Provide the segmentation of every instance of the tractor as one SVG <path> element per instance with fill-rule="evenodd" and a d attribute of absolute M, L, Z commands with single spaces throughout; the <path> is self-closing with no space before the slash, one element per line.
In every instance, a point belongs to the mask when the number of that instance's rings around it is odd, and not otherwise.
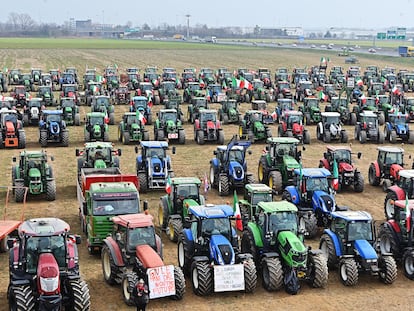
<path fill-rule="evenodd" d="M 16 147 L 21 149 L 26 147 L 26 134 L 21 120 L 19 120 L 19 115 L 17 111 L 5 108 L 1 108 L 0 111 L 0 148 L 9 148 Z"/>
<path fill-rule="evenodd" d="M 109 121 L 109 125 L 114 125 L 115 123 L 115 119 L 114 106 L 111 102 L 111 100 L 109 96 L 99 95 L 101 96 L 94 96 L 92 97 L 91 106 L 91 112 L 100 112 L 105 114 Z"/>
<path fill-rule="evenodd" d="M 247 222 L 254 218 L 254 216 L 256 213 L 257 206 L 259 202 L 273 202 L 273 196 L 274 192 L 271 188 L 264 184 L 250 183 L 252 184 L 246 184 L 244 188 L 244 194 L 243 199 L 238 201 L 239 206 L 241 214 L 242 222 L 242 227 L 246 229 Z"/>
<path fill-rule="evenodd" d="M 85 91 L 84 97 L 84 101 L 83 102 L 88 106 L 92 106 L 92 101 L 93 97 L 98 96 L 105 96 L 105 91 L 103 86 L 101 82 L 88 81 L 87 88 Z M 65 95 L 63 92 L 63 96 L 67 96 L 69 95 Z"/>
<path fill-rule="evenodd" d="M 266 184 L 277 193 L 281 193 L 285 186 L 294 185 L 294 177 L 293 170 L 299 168 L 302 155 L 300 149 L 298 152 L 297 147 L 299 142 L 296 138 L 290 137 L 276 137 L 274 138 L 268 138 L 267 141 L 266 152 L 261 155 L 258 166 L 258 179 L 260 183 Z"/>
<path fill-rule="evenodd" d="M 274 120 L 270 121 L 268 117 L 260 110 L 248 110 L 245 114 L 243 120 L 241 120 L 239 127 L 239 137 L 242 139 L 246 139 L 246 138 L 252 142 L 259 141 L 265 141 L 273 135 L 269 126 Z"/>
<path fill-rule="evenodd" d="M 125 146 L 132 142 L 149 141 L 149 132 L 145 128 L 144 124 L 139 117 L 135 112 L 125 112 L 120 123 L 118 127 L 118 138 L 119 142 L 122 142 Z"/>
<path fill-rule="evenodd" d="M 219 109 L 219 120 L 224 123 L 222 124 L 235 123 L 239 123 L 240 121 L 240 116 L 241 114 L 239 110 L 239 104 L 236 100 L 232 99 L 227 99 L 221 102 L 221 106 Z"/>
<path fill-rule="evenodd" d="M 198 120 L 199 118 L 200 112 L 205 109 L 209 109 L 209 105 L 207 99 L 204 97 L 194 97 L 190 100 L 190 104 L 188 106 L 187 118 L 188 122 L 192 123 L 193 124 L 197 118 Z"/>
<path fill-rule="evenodd" d="M 179 117 L 177 110 L 173 109 L 161 109 L 157 114 L 158 118 L 154 124 L 154 140 L 162 141 L 162 140 L 166 139 L 169 141 L 177 140 L 179 144 L 185 144 L 185 132 Z"/>
<path fill-rule="evenodd" d="M 73 98 L 75 102 L 77 105 L 81 104 L 81 101 L 79 99 L 78 86 L 75 84 L 63 84 L 61 88 L 60 98 L 69 97 Z M 90 105 L 91 101 L 91 94 L 89 97 L 89 100 L 87 104 Z"/>
<path fill-rule="evenodd" d="M 409 121 L 410 121 L 414 120 L 414 97 L 404 97 L 403 102 L 402 112 L 408 115 Z M 390 111 L 394 112 L 393 108 L 395 108 L 390 104 L 388 105 L 390 106 L 389 111 Z M 388 115 L 387 118 L 386 120 L 388 120 Z"/>
<path fill-rule="evenodd" d="M 115 103 L 119 105 L 122 104 L 126 104 L 130 103 L 130 95 L 131 97 L 130 91 L 127 86 L 122 85 L 115 89 L 113 93 L 114 93 Z"/>
<path fill-rule="evenodd" d="M 408 124 L 409 118 L 407 114 L 397 113 L 390 113 L 388 116 L 388 122 L 385 123 L 384 132 L 385 139 L 392 143 L 397 143 L 397 139 L 399 139 L 410 144 L 414 144 L 414 130 L 410 130 L 409 123 Z"/>
<path fill-rule="evenodd" d="M 227 96 L 223 89 L 221 85 L 217 83 L 212 83 L 214 84 L 209 84 L 207 87 L 207 100 L 211 103 L 220 103 L 227 99 Z"/>
<path fill-rule="evenodd" d="M 322 288 L 326 286 L 328 281 L 328 268 L 326 259 L 320 250 L 313 250 L 309 247 L 306 247 L 303 242 L 303 237 L 298 227 L 297 210 L 296 206 L 291 203 L 284 201 L 277 202 L 258 202 L 255 213 L 245 225 L 242 236 L 241 243 L 241 248 L 242 252 L 251 253 L 256 264 L 262 273 L 262 277 L 263 287 L 269 291 L 276 291 L 284 287 L 287 293 L 294 295 L 300 290 L 299 280 L 304 280 L 311 286 L 315 288 Z"/>
<path fill-rule="evenodd" d="M 332 176 L 336 175 L 335 174 L 335 170 L 337 170 L 337 175 L 338 181 L 337 185 L 338 186 L 334 185 L 335 191 L 339 192 L 343 190 L 347 187 L 352 186 L 355 192 L 363 192 L 364 188 L 364 179 L 362 174 L 354 165 L 352 158 L 352 152 L 349 147 L 341 146 L 327 146 L 327 151 L 323 154 L 323 158 L 319 162 L 319 168 L 325 168 L 331 172 Z M 357 155 L 357 158 L 360 159 L 362 155 L 360 151 Z M 335 165 L 337 166 L 335 169 Z"/>
<path fill-rule="evenodd" d="M 86 114 L 84 133 L 84 138 L 85 142 L 96 141 L 109 141 L 109 131 L 108 120 L 105 114 L 101 112 L 91 112 Z"/>
<path fill-rule="evenodd" d="M 210 162 L 210 183 L 213 188 L 218 188 L 219 195 L 224 196 L 229 194 L 232 189 L 243 188 L 245 184 L 255 183 L 255 181 L 253 174 L 247 171 L 246 152 L 251 145 L 251 141 L 241 141 L 237 140 L 237 136 L 233 136 L 233 137 L 227 146 L 218 146 L 214 153 L 215 157 Z M 247 153 L 251 154 L 250 149 Z"/>
<path fill-rule="evenodd" d="M 320 122 L 321 120 L 321 112 L 319 104 L 319 100 L 315 97 L 305 97 L 303 100 L 303 106 L 299 106 L 299 110 L 303 113 L 306 126 L 307 125 L 316 124 Z"/>
<path fill-rule="evenodd" d="M 175 81 L 162 81 L 160 85 L 160 87 L 158 91 L 158 95 L 160 98 L 160 103 L 164 104 L 167 101 L 171 98 L 175 97 L 180 96 L 180 95 L 177 89 L 176 90 L 176 85 Z"/>
<path fill-rule="evenodd" d="M 220 145 L 224 144 L 224 132 L 221 126 L 220 122 L 217 118 L 217 111 L 215 110 L 202 109 L 199 113 L 198 117 L 194 122 L 194 139 L 199 145 L 203 145 L 207 141 L 216 141 Z"/>
<path fill-rule="evenodd" d="M 414 199 L 414 170 L 405 169 L 400 171 L 399 170 L 399 175 L 397 180 L 394 185 L 390 186 L 386 191 L 386 195 L 384 203 L 384 210 L 385 216 L 387 220 L 394 218 L 394 201 L 401 200 L 410 199 Z"/>
<path fill-rule="evenodd" d="M 384 95 L 385 93 L 385 91 L 383 87 L 383 84 L 379 82 L 371 82 L 367 90 L 367 93 L 369 97 L 373 97 L 379 95 Z"/>
<path fill-rule="evenodd" d="M 42 110 L 42 117 L 39 123 L 39 142 L 42 147 L 47 147 L 48 143 L 59 144 L 65 147 L 69 146 L 69 131 L 66 127 L 66 123 L 63 119 L 63 112 L 59 110 Z"/>
<path fill-rule="evenodd" d="M 160 98 L 158 94 L 159 93 L 155 94 L 153 86 L 150 82 L 141 82 L 139 83 L 139 87 L 140 88 L 136 89 L 135 96 L 144 96 L 146 97 L 148 102 L 156 105 L 160 104 Z"/>
<path fill-rule="evenodd" d="M 379 127 L 378 115 L 371 111 L 364 111 L 360 113 L 359 122 L 355 126 L 354 136 L 354 140 L 358 140 L 362 145 L 368 140 L 380 144 L 384 144 L 384 132 L 381 131 Z"/>
<path fill-rule="evenodd" d="M 175 97 L 171 97 L 168 99 L 169 100 L 164 102 L 164 108 L 167 109 L 174 109 L 176 110 L 178 114 L 178 118 L 182 123 L 184 122 L 183 113 L 183 112 L 180 106 L 182 102 L 182 97 L 180 96 L 173 96 Z"/>
<path fill-rule="evenodd" d="M 42 98 L 43 105 L 46 106 L 52 106 L 57 104 L 57 100 L 55 100 L 52 88 L 52 86 L 43 85 L 38 87 L 37 97 Z"/>
<path fill-rule="evenodd" d="M 359 118 L 361 112 L 364 111 L 371 111 L 377 114 L 378 114 L 378 120 L 380 125 L 383 125 L 385 121 L 385 112 L 383 111 L 379 111 L 379 107 L 377 98 L 372 97 L 368 97 L 362 96 L 362 97 L 358 99 L 358 104 L 353 107 L 352 113 L 356 115 L 356 117 L 357 121 L 361 121 L 357 118 Z"/>
<path fill-rule="evenodd" d="M 192 206 L 205 205 L 205 198 L 200 192 L 200 186 L 201 182 L 198 178 L 192 177 L 175 177 L 171 179 L 171 191 L 165 195 L 161 197 L 158 209 L 158 219 L 161 229 L 166 232 L 169 239 L 174 242 L 177 242 L 182 232 L 183 228 L 189 228 L 191 224 L 188 222 L 189 212 L 189 207 Z"/>
<path fill-rule="evenodd" d="M 27 91 L 26 93 L 25 87 L 21 85 L 16 85 L 11 93 L 11 97 L 12 97 L 15 99 L 16 103 L 16 107 L 24 107 L 28 99 L 30 94 Z"/>
<path fill-rule="evenodd" d="M 205 296 L 217 291 L 233 291 L 238 290 L 250 293 L 254 291 L 257 285 L 257 276 L 256 267 L 251 254 L 241 253 L 238 244 L 238 237 L 236 231 L 232 226 L 231 219 L 234 215 L 233 208 L 227 205 L 214 205 L 212 206 L 190 206 L 189 209 L 191 227 L 183 229 L 183 231 L 178 242 L 178 262 L 181 269 L 191 277 L 193 291 L 196 295 Z M 223 285 L 223 277 L 226 281 Z"/>
<path fill-rule="evenodd" d="M 185 280 L 183 272 L 178 267 L 171 265 L 165 265 L 162 258 L 163 252 L 163 246 L 160 238 L 157 234 L 152 220 L 152 216 L 145 214 L 131 214 L 112 217 L 114 228 L 111 235 L 105 238 L 101 254 L 102 268 L 104 279 L 108 285 L 121 284 L 123 300 L 128 306 L 135 306 L 135 300 L 133 294 L 133 289 L 137 284 L 139 279 L 143 279 L 151 288 L 157 298 L 169 296 L 172 300 L 181 300 L 185 292 Z M 157 274 L 158 280 L 152 287 L 150 283 L 154 281 L 151 275 Z M 163 290 L 171 290 L 168 286 L 172 286 L 174 290 L 172 295 L 167 291 L 167 294 L 162 292 Z M 160 279 L 169 284 L 161 284 Z M 164 271 L 171 269 L 170 273 Z"/>
<path fill-rule="evenodd" d="M 375 229 L 374 222 L 370 214 L 364 211 L 335 211 L 331 213 L 331 223 L 329 227 L 325 229 L 320 241 L 320 249 L 327 260 L 329 268 L 337 267 L 342 284 L 346 286 L 355 286 L 358 282 L 359 274 L 364 273 L 368 273 L 374 276 L 378 276 L 379 280 L 385 284 L 391 284 L 397 279 L 397 266 L 395 260 L 390 252 L 378 254 L 375 238 Z"/>
<path fill-rule="evenodd" d="M 18 85 L 20 84 L 22 72 L 21 69 L 11 69 L 8 75 L 8 85 Z"/>
<path fill-rule="evenodd" d="M 32 98 L 28 100 L 23 108 L 23 123 L 25 126 L 32 125 L 38 125 L 41 118 L 42 111 L 44 107 L 42 100 L 43 99 L 37 98 Z"/>
<path fill-rule="evenodd" d="M 285 111 L 280 119 L 278 129 L 278 137 L 294 137 L 299 140 L 303 144 L 310 144 L 310 135 L 308 131 L 304 128 L 303 121 L 303 116 L 302 112 L 298 111 Z"/>
<path fill-rule="evenodd" d="M 22 151 L 20 154 L 19 163 L 12 166 L 12 185 L 17 187 L 14 192 L 16 202 L 23 202 L 24 196 L 24 191 L 23 187 L 28 187 L 28 194 L 38 196 L 36 195 L 46 194 L 46 199 L 49 201 L 54 201 L 56 197 L 56 185 L 51 166 L 47 162 L 47 153 L 44 151 Z M 16 157 L 13 157 L 13 162 L 17 161 Z M 54 159 L 52 156 L 51 158 L 52 162 Z"/>
<path fill-rule="evenodd" d="M 82 150 L 78 149 L 75 150 L 75 155 L 78 159 L 77 160 L 77 168 L 78 176 L 80 176 L 82 168 L 95 168 L 97 169 L 114 167 L 119 168 L 120 164 L 119 158 L 122 154 L 121 149 L 115 149 L 112 143 L 108 142 L 87 142 Z"/>
<path fill-rule="evenodd" d="M 140 185 L 140 192 L 146 192 L 153 189 L 166 189 L 169 178 L 173 177 L 174 173 L 172 169 L 171 160 L 170 156 L 165 153 L 168 149 L 168 142 L 150 141 L 140 141 L 141 153 L 136 158 L 136 170 Z M 135 146 L 135 152 L 138 154 L 139 148 Z M 172 153 L 175 154 L 175 147 L 173 147 Z"/>
<path fill-rule="evenodd" d="M 264 87 L 264 82 L 258 79 L 254 79 L 252 82 L 253 89 L 251 91 L 247 91 L 252 101 L 255 100 L 263 100 L 267 102 L 268 102 L 272 101 L 273 97 L 272 91 Z"/>
<path fill-rule="evenodd" d="M 201 97 L 205 96 L 205 92 L 203 91 L 202 90 L 199 82 L 188 82 L 185 87 L 183 93 L 183 98 L 184 102 L 189 103 L 191 103 L 191 99 L 194 97 Z"/>
<path fill-rule="evenodd" d="M 280 122 L 279 121 L 285 111 L 289 111 L 294 110 L 293 104 L 294 104 L 292 99 L 287 98 L 277 99 L 277 104 L 275 108 L 275 112 L 272 114 L 273 118 L 276 122 Z"/>
<path fill-rule="evenodd" d="M 375 186 L 379 186 L 382 181 L 383 190 L 386 191 L 387 189 L 398 181 L 400 171 L 404 169 L 403 154 L 404 156 L 404 149 L 398 147 L 380 146 L 382 147 L 377 147 L 378 153 L 376 161 L 372 162 L 369 167 L 368 175 L 369 179 L 369 184 Z"/>
<path fill-rule="evenodd" d="M 131 101 L 130 110 L 130 112 L 135 112 L 139 111 L 140 114 L 145 118 L 146 122 L 146 124 L 151 125 L 152 123 L 152 110 L 151 112 L 152 103 L 148 102 L 148 99 L 144 96 L 134 96 Z"/>
<path fill-rule="evenodd" d="M 346 143 L 348 140 L 348 136 L 345 128 L 342 128 L 340 118 L 340 114 L 337 112 L 321 112 L 322 119 L 317 125 L 317 129 L 316 136 L 318 140 L 321 140 L 328 144 L 332 140 L 340 140 L 341 143 Z"/>
<path fill-rule="evenodd" d="M 296 89 L 295 96 L 295 100 L 300 102 L 304 102 L 304 100 L 308 97 L 314 97 L 315 93 L 312 83 L 313 82 L 307 81 L 301 81 L 297 87 Z M 287 97 L 285 96 L 284 96 L 285 98 Z"/>
<path fill-rule="evenodd" d="M 338 97 L 335 86 L 332 84 L 323 84 L 322 87 L 322 89 L 319 94 L 320 98 L 321 101 L 330 102 L 333 97 Z"/>
<path fill-rule="evenodd" d="M 72 97 L 64 97 L 60 99 L 60 103 L 57 109 L 62 111 L 63 115 L 63 118 L 67 125 L 72 125 L 79 126 L 80 124 L 80 117 L 79 106 L 77 106 L 75 99 Z"/>
<path fill-rule="evenodd" d="M 77 244 L 81 244 L 81 237 L 70 233 L 70 225 L 59 218 L 35 218 L 24 221 L 17 230 L 18 236 L 8 241 L 10 249 L 9 272 L 9 283 L 7 293 L 7 297 L 10 310 L 26 311 L 31 310 L 75 310 L 89 310 L 91 305 L 88 284 L 83 280 L 79 271 L 79 258 Z"/>
<path fill-rule="evenodd" d="M 20 82 L 19 84 L 23 86 L 26 92 L 34 92 L 35 90 L 35 85 L 34 85 L 32 77 L 30 73 L 23 73 L 21 76 Z"/>
<path fill-rule="evenodd" d="M 51 69 L 49 72 L 51 76 L 51 80 L 52 86 L 54 90 L 57 90 L 57 86 L 59 85 L 60 77 L 61 73 L 59 69 Z"/>
<path fill-rule="evenodd" d="M 5 73 L 1 71 L 0 72 L 0 91 L 1 93 L 6 92 L 8 92 L 7 77 L 7 73 Z"/>
<path fill-rule="evenodd" d="M 331 103 L 325 107 L 325 111 L 328 112 L 338 112 L 340 115 L 340 119 L 343 125 L 344 124 L 355 125 L 357 120 L 356 114 L 355 113 L 351 113 L 351 109 L 350 111 L 349 106 L 348 99 L 345 97 L 332 97 L 331 99 Z"/>

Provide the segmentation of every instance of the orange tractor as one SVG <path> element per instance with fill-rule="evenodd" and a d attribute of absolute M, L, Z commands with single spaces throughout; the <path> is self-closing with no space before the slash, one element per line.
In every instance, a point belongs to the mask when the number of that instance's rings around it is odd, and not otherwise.
<path fill-rule="evenodd" d="M 6 109 L 2 109 L 0 112 L 0 148 L 9 148 L 16 147 L 21 149 L 26 147 L 26 137 L 25 132 L 23 128 L 23 124 L 21 120 L 19 120 L 19 115 L 16 110 Z"/>

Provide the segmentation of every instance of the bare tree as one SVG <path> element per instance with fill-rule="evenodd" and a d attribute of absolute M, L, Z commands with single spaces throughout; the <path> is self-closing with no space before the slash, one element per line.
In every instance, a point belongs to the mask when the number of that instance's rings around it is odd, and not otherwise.
<path fill-rule="evenodd" d="M 8 23 L 13 25 L 14 30 L 24 30 L 22 31 L 32 30 L 36 23 L 35 22 L 31 17 L 30 15 L 25 13 L 21 14 L 20 14 L 13 12 L 9 14 Z"/>

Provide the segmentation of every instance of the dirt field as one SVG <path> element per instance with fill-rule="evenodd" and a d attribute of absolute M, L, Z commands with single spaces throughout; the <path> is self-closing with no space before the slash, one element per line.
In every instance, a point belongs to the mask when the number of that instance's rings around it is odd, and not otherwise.
<path fill-rule="evenodd" d="M 227 310 L 231 309 L 250 310 L 265 310 L 271 307 L 276 310 L 336 310 L 360 310 L 364 308 L 382 310 L 409 310 L 414 309 L 411 305 L 413 283 L 404 277 L 400 268 L 397 281 L 392 286 L 385 286 L 374 277 L 362 276 L 358 285 L 353 288 L 346 288 L 341 284 L 337 271 L 330 271 L 328 286 L 324 289 L 314 289 L 304 284 L 298 295 L 291 296 L 282 291 L 274 293 L 264 291 L 259 281 L 255 294 L 229 293 L 221 293 L 204 298 L 196 297 L 191 291 L 191 281 L 187 278 L 187 289 L 184 299 L 178 302 L 167 299 L 150 301 L 149 310 Z M 160 69 L 164 67 L 175 67 L 179 73 L 186 67 L 210 67 L 215 69 L 223 66 L 233 69 L 244 67 L 255 69 L 266 66 L 273 71 L 278 67 L 310 66 L 318 64 L 321 56 L 318 52 L 297 52 L 293 53 L 289 50 L 274 51 L 266 49 L 246 51 L 208 51 L 113 50 L 0 50 L 0 59 L 4 60 L 8 68 L 22 68 L 28 71 L 32 66 L 47 69 L 58 67 L 73 66 L 77 67 L 82 77 L 85 67 L 96 67 L 101 72 L 106 65 L 117 63 L 121 71 L 130 66 L 143 68 L 149 65 L 157 65 Z M 28 203 L 25 217 L 55 216 L 66 220 L 71 226 L 73 232 L 80 234 L 75 184 L 76 180 L 76 168 L 75 149 L 83 145 L 83 127 L 70 127 L 70 146 L 66 148 L 52 147 L 47 148 L 49 154 L 54 156 L 55 160 L 52 164 L 57 184 L 57 201 L 49 202 L 39 199 L 33 199 Z M 110 287 L 103 280 L 100 258 L 89 255 L 84 242 L 80 247 L 80 257 L 81 273 L 89 285 L 92 303 L 92 310 L 134 310 L 124 304 L 119 286 Z M 376 145 L 372 144 L 361 145 L 351 139 L 353 152 L 361 151 L 363 155 L 360 160 L 355 159 L 356 165 L 363 173 L 365 180 L 365 191 L 358 195 L 351 191 L 338 194 L 337 199 L 338 204 L 369 211 L 377 221 L 383 220 L 383 203 L 385 196 L 381 189 L 368 185 L 368 164 L 376 158 Z M 177 146 L 177 153 L 172 156 L 175 176 L 197 176 L 202 178 L 209 168 L 209 159 L 213 157 L 214 145 L 199 146 L 194 143 L 191 124 L 185 124 L 187 143 L 183 146 Z M 312 141 L 303 153 L 303 167 L 316 167 L 325 148 L 324 144 L 316 141 L 316 126 L 309 126 Z M 124 173 L 135 173 L 135 159 L 134 146 L 121 146 L 116 142 L 117 128 L 115 124 L 110 129 L 111 140 L 122 149 L 121 168 Z M 7 310 L 8 254 L 0 254 L 0 307 L 0 311 Z M 12 156 L 18 156 L 19 150 L 1 150 L 0 171 L 4 171 L 0 185 L 11 185 Z M 161 235 L 164 242 L 164 256 L 167 263 L 177 264 L 176 253 L 176 245 L 168 241 L 165 235 Z M 247 157 L 250 170 L 256 174 L 258 161 L 264 145 L 255 143 L 251 148 L 253 152 Z M 40 149 L 38 142 L 38 129 L 34 127 L 26 128 L 28 140 L 27 150 Z M 150 213 L 155 215 L 161 191 L 141 195 L 141 199 L 149 201 Z M 214 189 L 207 194 L 207 203 L 225 203 L 232 201 L 232 196 L 219 197 Z M 381 67 L 394 64 L 377 61 L 369 58 L 361 58 L 361 67 L 371 64 L 376 64 Z M 237 125 L 226 125 L 224 129 L 226 142 L 237 132 Z M 332 57 L 329 66 L 340 65 L 345 67 L 344 58 Z M 116 123 L 118 123 L 127 106 L 116 106 Z M 20 205 L 11 204 L 12 217 L 18 217 Z M 414 146 L 405 144 L 406 155 L 414 153 Z M 349 137 L 353 139 L 353 127 L 347 127 Z M 272 130 L 273 135 L 277 135 L 277 128 L 273 125 Z M 309 243 L 317 248 L 318 239 Z M 242 111 L 246 110 L 250 105 L 242 104 Z M 153 137 L 152 126 L 149 126 L 150 137 Z M 412 161 L 406 156 L 406 162 L 411 166 Z M 273 111 L 275 104 L 271 102 L 269 109 Z M 86 109 L 83 105 L 81 112 L 83 117 Z M 161 107 L 154 106 L 153 114 Z M 186 112 L 186 104 L 182 107 Z"/>

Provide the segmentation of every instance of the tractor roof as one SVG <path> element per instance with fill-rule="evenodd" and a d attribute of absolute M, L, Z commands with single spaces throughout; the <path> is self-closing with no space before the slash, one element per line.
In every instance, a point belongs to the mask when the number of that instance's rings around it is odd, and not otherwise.
<path fill-rule="evenodd" d="M 193 184 L 200 185 L 201 183 L 200 179 L 196 177 L 175 177 L 170 179 L 173 185 L 186 184 Z"/>
<path fill-rule="evenodd" d="M 124 227 L 133 228 L 137 228 L 148 227 L 153 226 L 153 216 L 147 214 L 141 213 L 139 214 L 132 214 L 122 215 L 116 216 L 112 218 L 113 223 L 116 224 L 120 225 Z"/>
<path fill-rule="evenodd" d="M 133 182 L 125 181 L 120 181 L 118 182 L 100 182 L 92 183 L 90 186 L 90 190 L 89 188 L 90 193 L 96 194 L 109 193 L 115 193 L 117 198 L 121 199 L 122 196 L 121 193 L 126 193 L 137 192 L 137 188 Z"/>
<path fill-rule="evenodd" d="M 230 217 L 234 215 L 234 212 L 232 207 L 228 205 L 204 205 L 200 206 L 192 206 L 189 208 L 189 212 L 195 216 L 201 218 L 225 218 Z"/>
<path fill-rule="evenodd" d="M 272 193 L 272 189 L 268 186 L 265 184 L 246 184 L 245 186 L 246 190 L 247 190 L 250 192 L 262 193 L 266 192 L 268 193 Z"/>
<path fill-rule="evenodd" d="M 260 114 L 264 113 L 260 110 L 248 110 L 247 109 L 246 114 L 256 114 L 256 113 Z"/>
<path fill-rule="evenodd" d="M 270 144 L 277 144 L 275 143 L 284 144 L 290 144 L 294 143 L 298 144 L 299 142 L 299 140 L 295 138 L 291 137 L 271 137 L 267 139 L 267 143 Z"/>
<path fill-rule="evenodd" d="M 296 206 L 294 204 L 287 201 L 279 201 L 275 202 L 259 202 L 258 204 L 258 208 L 263 210 L 265 213 L 290 212 L 297 212 L 298 210 Z"/>
<path fill-rule="evenodd" d="M 168 148 L 168 143 L 163 141 L 141 141 L 141 147 L 146 148 Z"/>
<path fill-rule="evenodd" d="M 402 209 L 406 209 L 407 207 L 407 202 L 409 210 L 413 210 L 414 208 L 414 200 L 410 199 L 412 200 L 396 200 L 394 201 L 394 205 Z"/>
<path fill-rule="evenodd" d="M 327 177 L 331 176 L 331 175 L 330 171 L 324 168 L 303 168 L 302 171 L 302 176 L 310 178 L 314 178 Z M 295 174 L 299 176 L 300 174 L 300 169 L 295 169 Z"/>
<path fill-rule="evenodd" d="M 285 116 L 301 116 L 304 114 L 301 111 L 289 110 L 284 112 Z"/>
<path fill-rule="evenodd" d="M 62 110 L 42 110 L 42 113 L 45 115 L 61 115 L 63 114 Z"/>
<path fill-rule="evenodd" d="M 27 150 L 23 151 L 22 150 L 21 155 L 22 155 L 33 158 L 38 157 L 42 157 L 46 156 L 46 152 L 40 151 L 25 151 Z"/>
<path fill-rule="evenodd" d="M 147 98 L 148 97 L 142 96 L 134 96 L 132 99 L 133 101 L 138 100 L 136 101 L 141 100 L 145 100 L 146 102 Z"/>
<path fill-rule="evenodd" d="M 340 117 L 340 114 L 337 112 L 322 112 L 321 115 L 325 117 Z"/>
<path fill-rule="evenodd" d="M 105 142 L 97 141 L 95 142 L 88 142 L 84 144 L 85 148 L 85 149 L 94 148 L 103 148 L 101 149 L 108 148 L 113 148 L 113 146 L 111 142 Z"/>
<path fill-rule="evenodd" d="M 125 111 L 124 116 L 136 116 L 136 112 L 126 112 Z"/>
<path fill-rule="evenodd" d="M 350 210 L 346 211 L 340 211 L 332 212 L 332 216 L 335 218 L 341 218 L 349 222 L 352 221 L 371 221 L 372 219 L 372 217 L 368 212 L 364 211 L 353 211 Z"/>
<path fill-rule="evenodd" d="M 22 223 L 18 230 L 20 235 L 39 236 L 46 236 L 59 235 L 63 233 L 68 232 L 70 228 L 69 224 L 62 220 L 57 218 L 33 218 L 35 219 L 30 219 Z"/>
<path fill-rule="evenodd" d="M 360 113 L 361 116 L 370 117 L 375 117 L 377 118 L 378 116 L 374 111 L 364 110 Z"/>
<path fill-rule="evenodd" d="M 252 103 L 262 104 L 266 104 L 268 103 L 264 100 L 253 100 Z"/>
<path fill-rule="evenodd" d="M 92 97 L 95 99 L 104 98 L 110 99 L 110 96 L 104 95 L 96 95 Z"/>
<path fill-rule="evenodd" d="M 177 110 L 175 109 L 160 109 L 160 111 L 158 112 L 163 113 L 177 113 Z"/>
<path fill-rule="evenodd" d="M 232 146 L 231 150 L 238 150 L 243 151 L 245 148 L 242 146 L 235 145 L 233 146 Z M 217 149 L 221 151 L 226 151 L 227 149 L 227 145 L 220 145 L 222 146 L 217 146 Z"/>
<path fill-rule="evenodd" d="M 404 149 L 399 147 L 383 146 L 379 146 L 378 145 L 377 150 L 386 152 L 391 153 L 404 153 Z"/>
<path fill-rule="evenodd" d="M 43 99 L 38 97 L 35 97 L 30 99 L 29 98 L 28 102 L 39 102 L 43 101 Z"/>
<path fill-rule="evenodd" d="M 403 169 L 405 170 L 400 170 L 399 172 L 399 176 L 402 177 L 410 179 L 408 178 L 414 178 L 414 169 L 409 170 Z"/>
<path fill-rule="evenodd" d="M 89 112 L 88 114 L 87 112 L 87 117 L 105 117 L 106 115 L 105 113 L 101 112 Z"/>
<path fill-rule="evenodd" d="M 212 113 L 217 114 L 217 111 L 212 109 L 202 109 L 204 110 L 200 110 L 200 114 Z"/>
<path fill-rule="evenodd" d="M 339 146 L 328 145 L 327 148 L 327 150 L 331 152 L 335 152 L 341 150 L 345 150 L 343 149 L 350 151 L 351 151 L 351 148 L 347 146 L 343 146 L 337 145 Z"/>

